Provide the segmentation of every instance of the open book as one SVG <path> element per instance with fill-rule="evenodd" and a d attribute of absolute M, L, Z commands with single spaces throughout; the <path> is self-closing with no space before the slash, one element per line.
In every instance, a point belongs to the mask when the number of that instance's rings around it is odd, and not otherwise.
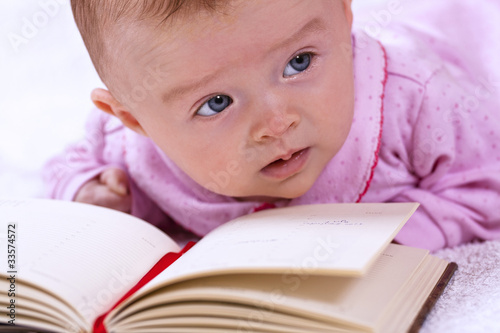
<path fill-rule="evenodd" d="M 0 262 L 0 331 L 97 332 L 323 332 L 403 332 L 422 321 L 423 315 L 429 307 L 428 299 L 436 300 L 435 292 L 443 288 L 456 266 L 430 255 L 428 251 L 389 243 L 417 208 L 417 203 L 365 204 L 324 204 L 271 209 L 251 214 L 229 222 L 216 229 L 193 246 L 189 244 L 182 250 L 173 240 L 150 224 L 126 214 L 91 205 L 49 200 L 30 199 L 26 200 L 0 200 L 0 247 L 5 251 Z"/>

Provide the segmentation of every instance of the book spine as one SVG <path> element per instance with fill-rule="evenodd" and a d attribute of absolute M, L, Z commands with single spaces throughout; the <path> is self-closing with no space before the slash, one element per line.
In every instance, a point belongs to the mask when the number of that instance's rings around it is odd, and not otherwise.
<path fill-rule="evenodd" d="M 412 325 L 408 331 L 408 333 L 418 333 L 424 322 L 428 314 L 434 306 L 438 299 L 440 297 L 451 278 L 458 267 L 456 263 L 452 262 L 447 265 L 447 266 L 436 285 L 433 289 L 417 316 Z"/>

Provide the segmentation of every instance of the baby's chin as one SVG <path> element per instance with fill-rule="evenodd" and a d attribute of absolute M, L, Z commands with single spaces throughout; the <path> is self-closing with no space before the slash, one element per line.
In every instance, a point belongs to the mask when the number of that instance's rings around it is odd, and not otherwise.
<path fill-rule="evenodd" d="M 248 202 L 263 202 L 272 203 L 287 200 L 291 200 L 300 197 L 304 194 L 309 190 L 311 186 L 306 187 L 301 189 L 297 188 L 292 191 L 286 191 L 283 196 L 267 195 L 266 194 L 260 195 L 247 195 L 233 196 L 237 201 Z"/>
<path fill-rule="evenodd" d="M 314 172 L 300 172 L 285 180 L 278 182 L 262 181 L 258 179 L 256 181 L 238 184 L 232 184 L 223 188 L 215 188 L 211 190 L 218 195 L 220 195 L 231 197 L 240 202 L 253 202 L 272 203 L 290 200 L 301 197 L 311 189 L 317 180 L 318 174 Z"/>
<path fill-rule="evenodd" d="M 290 200 L 291 198 L 274 197 L 268 196 L 243 196 L 241 197 L 234 197 L 237 201 L 246 202 L 263 202 L 272 203 L 283 200 Z"/>

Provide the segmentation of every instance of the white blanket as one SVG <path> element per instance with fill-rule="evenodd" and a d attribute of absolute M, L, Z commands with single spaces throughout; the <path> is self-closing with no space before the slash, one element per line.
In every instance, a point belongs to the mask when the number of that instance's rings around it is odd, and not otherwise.
<path fill-rule="evenodd" d="M 421 332 L 425 333 L 444 332 L 500 332 L 500 241 L 486 241 L 488 242 L 466 244 L 455 248 L 441 250 L 436 253 L 437 256 L 458 263 L 458 269 L 441 297 L 438 301 L 426 320 Z"/>
<path fill-rule="evenodd" d="M 92 105 L 88 96 L 92 88 L 103 86 L 94 70 L 73 22 L 68 0 L 3 0 L 0 4 L 0 81 L 0 196 L 37 197 L 44 196 L 39 171 L 46 160 L 83 135 L 83 123 Z M 421 332 L 500 332 L 500 240 L 482 243 L 468 244 L 456 248 L 439 251 L 438 256 L 458 262 L 459 268 L 449 285 L 424 324 Z M 404 10 L 405 0 L 354 0 L 353 5 L 357 20 L 371 23 L 371 30 L 384 23 L 379 11 Z"/>

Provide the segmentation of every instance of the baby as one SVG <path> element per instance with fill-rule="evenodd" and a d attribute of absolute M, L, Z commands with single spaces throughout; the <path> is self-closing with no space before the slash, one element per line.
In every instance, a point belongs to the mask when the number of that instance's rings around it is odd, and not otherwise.
<path fill-rule="evenodd" d="M 90 96 L 99 110 L 89 118 L 87 138 L 47 164 L 46 173 L 51 196 L 109 207 L 136 215 L 171 233 L 176 224 L 200 237 L 227 220 L 262 209 L 310 203 L 419 201 L 422 205 L 398 235 L 395 241 L 433 250 L 478 239 L 500 238 L 500 67 L 496 58 L 500 51 L 500 6 L 493 1 L 452 1 L 428 2 L 427 9 L 405 8 L 413 19 L 399 15 L 405 24 L 389 23 L 390 10 L 376 16 L 379 29 L 370 36 L 363 29 L 352 29 L 351 0 L 138 0 L 126 2 L 115 0 L 71 0 L 75 19 L 93 62 L 107 89 L 95 89 Z"/>

